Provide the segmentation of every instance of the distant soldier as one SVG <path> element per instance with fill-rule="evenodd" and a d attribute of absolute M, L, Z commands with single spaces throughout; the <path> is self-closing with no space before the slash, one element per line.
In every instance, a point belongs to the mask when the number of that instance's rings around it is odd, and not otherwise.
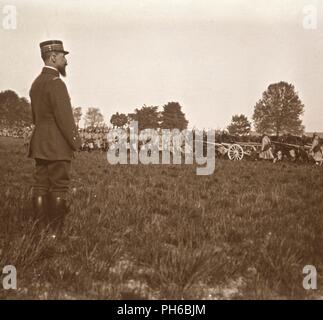
<path fill-rule="evenodd" d="M 264 134 L 262 138 L 262 144 L 261 151 L 259 155 L 260 158 L 266 160 L 273 160 L 274 158 L 272 151 L 272 147 L 270 137 L 269 139 L 268 135 Z"/>
<path fill-rule="evenodd" d="M 318 135 L 318 134 L 314 133 L 313 138 L 312 145 L 310 150 L 310 154 L 314 160 L 317 165 L 322 165 L 323 161 L 323 156 L 322 152 L 320 139 Z"/>
<path fill-rule="evenodd" d="M 31 127 L 25 127 L 24 130 L 23 134 L 23 138 L 24 148 L 25 152 L 28 152 L 30 140 L 31 140 L 31 137 L 33 130 Z"/>
<path fill-rule="evenodd" d="M 28 155 L 31 158 L 35 159 L 35 169 L 33 189 L 32 191 L 34 212 L 37 219 L 48 224 L 54 228 L 53 238 L 61 231 L 65 215 L 67 214 L 66 195 L 68 191 L 70 180 L 71 161 L 75 152 L 79 149 L 81 143 L 74 120 L 70 99 L 65 83 L 60 79 L 60 74 L 65 77 L 67 72 L 65 70 L 67 63 L 65 56 L 68 52 L 64 50 L 62 41 L 55 40 L 40 42 L 41 56 L 45 64 L 40 75 L 35 79 L 30 90 L 33 123 L 35 127 L 31 138 Z"/>
<path fill-rule="evenodd" d="M 275 163 L 278 162 L 282 162 L 283 160 L 283 154 L 281 150 L 278 150 L 277 155 L 274 160 L 273 162 Z"/>
<path fill-rule="evenodd" d="M 290 151 L 289 149 L 289 155 L 290 161 L 295 162 L 296 162 L 297 158 L 297 155 L 295 149 L 291 149 Z"/>

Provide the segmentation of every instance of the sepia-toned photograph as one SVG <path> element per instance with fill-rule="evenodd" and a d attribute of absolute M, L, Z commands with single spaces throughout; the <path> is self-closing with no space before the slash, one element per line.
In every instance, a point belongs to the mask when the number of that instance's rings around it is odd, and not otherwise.
<path fill-rule="evenodd" d="M 0 300 L 199 300 L 203 305 L 172 311 L 191 316 L 205 313 L 204 300 L 323 300 L 323 0 L 317 0 L 63 0 L 0 0 Z M 115 314 L 152 317 L 154 310 L 148 308 L 136 309 L 123 304 Z"/>

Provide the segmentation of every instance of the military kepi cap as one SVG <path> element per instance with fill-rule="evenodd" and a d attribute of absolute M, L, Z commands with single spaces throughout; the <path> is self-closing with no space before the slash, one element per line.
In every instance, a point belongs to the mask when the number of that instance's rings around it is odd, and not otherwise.
<path fill-rule="evenodd" d="M 52 51 L 59 52 L 63 52 L 64 54 L 68 54 L 69 52 L 64 50 L 63 43 L 62 41 L 58 40 L 48 40 L 50 41 L 45 41 L 40 43 L 41 54 L 43 54 L 49 52 L 54 52 Z"/>

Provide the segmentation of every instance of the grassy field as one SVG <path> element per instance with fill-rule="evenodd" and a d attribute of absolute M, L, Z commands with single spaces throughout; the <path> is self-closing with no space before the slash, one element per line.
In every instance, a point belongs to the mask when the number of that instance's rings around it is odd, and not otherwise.
<path fill-rule="evenodd" d="M 0 280 L 0 298 L 21 299 L 246 299 L 310 299 L 323 297 L 323 211 L 323 169 L 316 166 L 243 161 L 233 162 L 222 160 L 217 161 L 215 172 L 209 176 L 196 176 L 195 166 L 151 166 L 109 165 L 104 153 L 79 153 L 73 164 L 73 177 L 70 196 L 71 208 L 64 230 L 65 240 L 54 244 L 47 238 L 45 232 L 39 237 L 33 230 L 33 224 L 30 218 L 30 185 L 32 181 L 33 161 L 26 158 L 23 152 L 22 141 L 5 138 L 0 138 L 0 168 L 1 172 L 0 189 L 0 271 L 5 265 L 12 264 L 17 267 L 18 291 L 3 291 Z M 303 267 L 310 264 L 316 266 L 318 273 L 318 290 L 308 291 L 303 288 Z"/>

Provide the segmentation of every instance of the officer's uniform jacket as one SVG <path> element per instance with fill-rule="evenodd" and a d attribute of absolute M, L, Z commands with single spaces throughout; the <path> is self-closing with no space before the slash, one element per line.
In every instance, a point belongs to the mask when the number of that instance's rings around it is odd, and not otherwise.
<path fill-rule="evenodd" d="M 32 111 L 33 122 L 35 126 L 30 142 L 28 154 L 29 158 L 36 158 L 48 160 L 71 160 L 75 151 L 81 146 L 81 141 L 75 123 L 70 98 L 65 83 L 59 77 L 59 72 L 50 68 L 44 67 L 41 74 L 35 79 L 30 90 L 30 94 Z"/>

